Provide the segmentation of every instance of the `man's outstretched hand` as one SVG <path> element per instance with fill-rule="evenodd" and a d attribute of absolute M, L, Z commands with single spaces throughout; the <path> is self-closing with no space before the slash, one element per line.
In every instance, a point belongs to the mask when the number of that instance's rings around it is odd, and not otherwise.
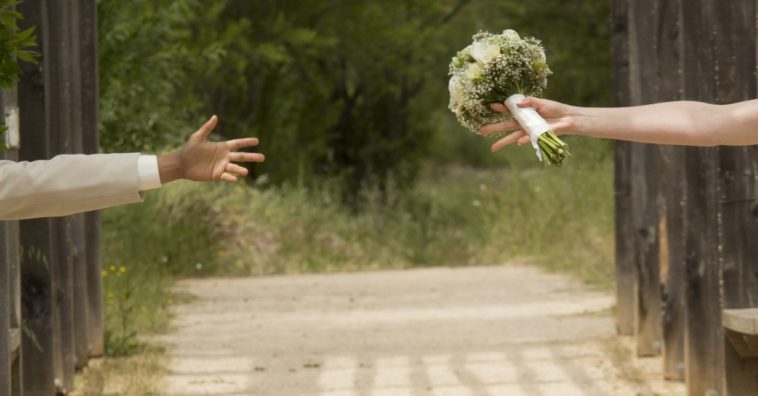
<path fill-rule="evenodd" d="M 197 181 L 223 181 L 231 183 L 237 182 L 237 176 L 245 176 L 249 173 L 245 167 L 235 164 L 235 162 L 262 162 L 266 159 L 263 154 L 242 152 L 236 151 L 244 148 L 258 146 L 258 138 L 243 138 L 220 142 L 213 142 L 208 140 L 209 135 L 218 123 L 218 119 L 214 114 L 200 129 L 193 133 L 187 142 L 179 151 L 158 156 L 158 164 L 161 182 L 165 184 L 178 179 L 187 179 Z"/>

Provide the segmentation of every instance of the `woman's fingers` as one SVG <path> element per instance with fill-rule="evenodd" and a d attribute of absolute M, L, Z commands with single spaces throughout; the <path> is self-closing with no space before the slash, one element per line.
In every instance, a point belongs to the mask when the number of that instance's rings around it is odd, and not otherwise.
<path fill-rule="evenodd" d="M 491 151 L 493 152 L 497 151 L 506 146 L 515 142 L 520 141 L 521 138 L 526 138 L 528 142 L 529 137 L 524 131 L 520 130 L 515 132 L 514 132 L 495 142 L 491 147 Z"/>
<path fill-rule="evenodd" d="M 509 135 L 499 140 L 492 145 L 491 150 L 494 152 L 499 150 L 506 146 L 515 142 L 519 145 L 527 144 L 531 142 L 531 137 L 522 130 L 520 130 Z M 567 121 L 558 121 L 550 124 L 551 128 L 556 134 L 560 134 L 571 129 L 571 124 Z"/>
<path fill-rule="evenodd" d="M 488 134 L 506 132 L 517 130 L 521 128 L 517 121 L 513 120 L 507 120 L 509 121 L 504 121 L 493 124 L 486 125 L 480 128 L 479 132 L 482 134 Z"/>
<path fill-rule="evenodd" d="M 506 114 L 510 114 L 510 112 L 508 108 L 502 103 L 494 103 L 490 105 L 490 106 L 492 110 L 501 113 Z"/>

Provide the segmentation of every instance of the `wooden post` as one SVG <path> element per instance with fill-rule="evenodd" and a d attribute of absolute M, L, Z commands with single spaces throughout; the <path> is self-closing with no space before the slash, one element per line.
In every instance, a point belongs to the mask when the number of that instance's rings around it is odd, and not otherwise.
<path fill-rule="evenodd" d="M 48 119 L 52 140 L 53 155 L 74 152 L 71 107 L 72 93 L 70 47 L 71 47 L 70 8 L 69 0 L 48 2 L 49 46 L 47 50 L 49 59 L 47 63 L 48 83 L 47 87 L 49 112 Z M 76 340 L 74 336 L 74 239 L 74 217 L 71 216 L 53 220 L 57 232 L 58 260 L 54 263 L 58 283 L 54 298 L 59 301 L 62 366 L 63 377 L 60 390 L 64 393 L 72 389 L 76 359 Z"/>
<path fill-rule="evenodd" d="M 724 149 L 721 154 L 720 163 L 724 185 L 722 198 L 723 214 L 723 288 L 724 308 L 737 308 L 758 307 L 758 246 L 753 239 L 758 233 L 758 186 L 756 180 L 758 173 L 758 147 Z M 733 396 L 750 395 L 758 395 L 758 358 L 742 358 L 729 340 L 724 339 L 727 395 Z"/>
<path fill-rule="evenodd" d="M 85 217 L 84 213 L 72 216 L 71 224 L 72 228 L 71 245 L 73 269 L 73 308 L 74 318 L 73 322 L 75 343 L 76 367 L 80 368 L 86 365 L 89 355 L 89 349 L 88 330 L 89 326 L 87 270 Z M 69 106 L 71 126 L 71 150 L 75 153 L 83 153 L 82 108 L 82 86 L 81 81 L 80 32 L 79 0 L 67 0 L 68 6 L 68 19 L 66 25 L 69 31 L 68 52 L 68 58 L 70 63 L 68 79 L 71 94 Z"/>
<path fill-rule="evenodd" d="M 652 356 L 660 353 L 662 344 L 661 306 L 659 263 L 659 242 L 658 229 L 659 223 L 658 202 L 658 149 L 652 145 L 634 144 L 631 147 L 631 204 L 634 256 L 637 276 L 635 286 L 636 299 L 635 303 L 635 330 L 638 356 Z M 630 1 L 630 12 L 631 20 L 629 32 L 630 82 L 630 95 L 633 105 L 654 102 L 657 98 L 660 87 L 656 72 L 658 62 L 656 50 L 657 35 L 650 32 L 656 29 L 654 22 L 658 19 L 658 10 L 654 0 Z"/>
<path fill-rule="evenodd" d="M 631 186 L 630 182 L 631 170 L 631 147 L 629 143 L 617 141 L 614 147 L 615 230 L 616 308 L 616 322 L 617 332 L 622 335 L 634 335 L 634 308 L 635 304 L 634 285 L 636 273 L 633 255 L 631 213 Z M 630 103 L 629 83 L 630 84 L 628 49 L 629 0 L 615 0 L 612 4 L 612 30 L 613 52 L 614 88 L 614 102 L 616 106 L 624 106 Z"/>
<path fill-rule="evenodd" d="M 15 395 L 21 395 L 21 381 L 20 314 L 18 310 L 19 292 L 18 279 L 19 273 L 18 252 L 19 248 L 18 231 L 18 222 L 0 222 L 0 334 L 3 334 L 0 338 L 0 394 Z M 18 155 L 14 152 L 0 153 L 0 159 L 16 160 Z M 6 100 L 8 95 L 4 91 L 2 103 L 3 107 L 7 104 Z"/>
<path fill-rule="evenodd" d="M 98 106 L 99 90 L 98 73 L 97 34 L 97 7 L 96 0 L 81 0 L 80 16 L 80 40 L 82 114 L 83 152 L 89 154 L 93 154 L 99 152 Z M 100 254 L 100 212 L 90 212 L 85 215 L 87 248 L 86 257 L 87 261 L 88 309 L 88 335 L 90 356 L 101 356 L 104 351 L 102 297 Z"/>
<path fill-rule="evenodd" d="M 720 179 L 722 183 L 720 202 L 722 213 L 722 282 L 723 308 L 739 308 L 758 307 L 758 247 L 754 241 L 758 231 L 758 148 L 754 147 L 725 147 L 720 150 Z M 756 98 L 756 71 L 756 5 L 754 1 L 740 0 L 729 3 L 730 7 L 715 7 L 718 34 L 714 39 L 714 53 L 719 62 L 714 72 L 716 80 L 716 103 L 727 103 Z M 729 341 L 724 339 L 726 382 L 726 394 L 731 396 L 758 395 L 758 358 L 742 358 Z"/>
<path fill-rule="evenodd" d="M 658 178 L 656 203 L 658 215 L 657 240 L 658 254 L 659 282 L 661 289 L 662 310 L 663 368 L 665 378 L 675 380 L 684 380 L 684 319 L 685 315 L 684 294 L 684 241 L 683 218 L 684 186 L 683 181 L 684 148 L 674 146 L 656 146 L 657 169 L 650 169 Z M 653 93 L 649 95 L 651 102 L 662 102 L 680 100 L 683 81 L 680 67 L 682 48 L 682 37 L 680 31 L 682 0 L 670 0 L 668 1 L 656 1 L 650 5 L 652 13 L 652 30 L 646 32 L 653 40 L 652 48 L 641 53 L 649 57 L 649 62 L 643 62 L 642 67 L 651 67 L 651 83 L 643 91 L 653 88 Z M 648 96 L 646 91 L 643 96 Z"/>
<path fill-rule="evenodd" d="M 685 241 L 686 251 L 685 261 L 686 297 L 687 312 L 686 317 L 685 350 L 685 363 L 687 388 L 690 395 L 721 395 L 724 384 L 724 370 L 723 335 L 721 329 L 721 301 L 719 288 L 720 276 L 717 249 L 719 241 L 717 204 L 716 206 L 718 178 L 717 149 L 689 149 L 686 154 L 686 190 L 688 198 L 685 222 L 686 237 Z"/>
<path fill-rule="evenodd" d="M 686 321 L 685 286 L 685 236 L 684 221 L 686 200 L 685 171 L 685 148 L 665 146 L 660 148 L 661 168 L 660 172 L 667 185 L 661 185 L 661 200 L 660 239 L 661 279 L 663 287 L 663 338 L 664 378 L 681 381 L 685 379 L 685 354 L 684 345 Z"/>
<path fill-rule="evenodd" d="M 57 259 L 55 226 L 50 218 L 21 221 L 21 241 L 24 252 L 22 259 L 22 289 L 24 322 L 28 330 L 23 338 L 24 390 L 27 395 L 50 395 L 56 393 L 56 382 L 61 385 L 63 372 L 62 364 L 59 312 L 54 296 L 56 290 L 55 265 Z M 47 16 L 47 0 L 29 0 L 19 4 L 18 8 L 25 18 L 19 24 L 24 27 L 36 26 L 37 43 L 41 58 L 36 65 L 22 63 L 23 72 L 19 85 L 20 124 L 23 139 L 35 143 L 23 145 L 20 152 L 22 160 L 30 161 L 49 158 L 53 152 L 49 135 L 46 85 L 46 72 L 49 68 L 48 44 L 50 40 Z"/>
<path fill-rule="evenodd" d="M 685 268 L 687 313 L 686 318 L 685 356 L 687 389 L 690 395 L 723 395 L 724 383 L 724 349 L 721 322 L 721 300 L 720 289 L 721 275 L 718 250 L 721 240 L 719 221 L 721 217 L 718 202 L 720 194 L 718 148 L 688 149 L 686 156 L 686 175 L 685 179 L 687 201 L 685 218 Z M 732 4 L 725 6 L 713 0 L 690 0 L 682 10 L 682 36 L 685 37 L 681 64 L 684 76 L 684 99 L 713 101 L 716 91 L 714 73 L 718 59 L 714 53 L 713 39 L 728 21 L 720 21 L 716 14 L 718 9 L 730 9 Z"/>
<path fill-rule="evenodd" d="M 19 245 L 19 225 L 17 221 L 0 222 L 0 335 L 0 393 L 10 395 L 18 395 L 22 394 L 21 339 L 20 288 Z M 17 117 L 17 92 L 14 88 L 12 91 L 3 91 L 0 95 L 0 115 L 7 119 Z M 0 159 L 17 160 L 19 155 L 13 147 L 11 151 L 0 153 Z M 17 118 L 12 123 L 17 123 Z"/>
<path fill-rule="evenodd" d="M 15 238 L 13 234 L 15 230 L 14 222 L 0 222 L 0 332 L 2 332 L 2 337 L 0 337 L 0 394 L 5 394 L 10 395 L 19 393 L 14 392 L 15 382 L 15 374 L 13 369 L 15 358 L 10 335 L 12 327 L 13 305 L 13 300 L 12 291 L 9 287 L 12 281 L 12 273 L 11 268 L 15 265 L 11 262 L 10 251 L 17 249 L 17 245 L 13 245 Z M 13 159 L 6 153 L 0 153 L 0 159 Z"/>

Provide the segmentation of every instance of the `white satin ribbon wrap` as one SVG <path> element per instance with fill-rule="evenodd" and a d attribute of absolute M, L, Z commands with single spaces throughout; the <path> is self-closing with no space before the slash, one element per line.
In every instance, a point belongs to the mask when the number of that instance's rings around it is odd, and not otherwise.
<path fill-rule="evenodd" d="M 543 161 L 541 150 L 538 144 L 538 140 L 540 136 L 551 129 L 550 125 L 531 107 L 521 108 L 516 105 L 526 98 L 521 94 L 514 94 L 505 101 L 506 106 L 525 132 L 529 135 L 533 146 L 540 161 Z"/>

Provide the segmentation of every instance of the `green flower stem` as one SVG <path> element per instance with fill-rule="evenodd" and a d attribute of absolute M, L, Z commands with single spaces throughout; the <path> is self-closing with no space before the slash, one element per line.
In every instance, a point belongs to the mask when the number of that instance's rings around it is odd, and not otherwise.
<path fill-rule="evenodd" d="M 552 131 L 547 131 L 538 138 L 538 144 L 543 155 L 543 161 L 546 166 L 562 166 L 563 160 L 571 155 L 568 149 L 568 145 L 557 137 L 558 136 Z"/>

